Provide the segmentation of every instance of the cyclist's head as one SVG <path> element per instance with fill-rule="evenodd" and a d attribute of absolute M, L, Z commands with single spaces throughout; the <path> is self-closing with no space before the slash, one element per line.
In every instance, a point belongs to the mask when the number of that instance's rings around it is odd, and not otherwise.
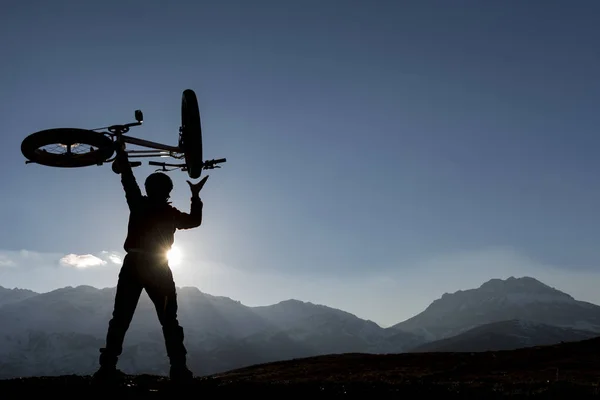
<path fill-rule="evenodd" d="M 173 188 L 173 184 L 171 178 L 167 175 L 163 173 L 157 172 L 149 175 L 145 181 L 145 185 L 146 193 L 149 198 L 160 200 L 164 199 L 164 201 L 168 199 Z"/>

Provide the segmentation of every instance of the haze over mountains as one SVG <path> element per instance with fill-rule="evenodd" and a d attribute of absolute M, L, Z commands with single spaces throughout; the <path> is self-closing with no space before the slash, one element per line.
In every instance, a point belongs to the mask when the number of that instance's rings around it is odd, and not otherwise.
<path fill-rule="evenodd" d="M 229 298 L 209 295 L 191 287 L 179 288 L 179 318 L 185 330 L 190 366 L 198 376 L 259 363 L 325 354 L 354 352 L 367 353 L 394 353 L 420 351 L 478 351 L 506 349 L 584 339 L 600 335 L 600 306 L 577 300 L 532 278 L 525 278 L 493 279 L 476 288 L 443 295 L 418 315 L 386 329 L 344 311 L 297 300 L 288 300 L 269 306 L 249 307 Z M 115 288 L 98 289 L 88 286 L 62 288 L 46 293 L 36 293 L 28 290 L 0 288 L 0 378 L 30 376 L 93 373 L 97 367 L 98 349 L 103 346 L 106 329 L 112 310 Z M 119 367 L 129 374 L 167 374 L 168 366 L 161 330 L 152 304 L 144 292 L 125 341 L 125 348 Z"/>

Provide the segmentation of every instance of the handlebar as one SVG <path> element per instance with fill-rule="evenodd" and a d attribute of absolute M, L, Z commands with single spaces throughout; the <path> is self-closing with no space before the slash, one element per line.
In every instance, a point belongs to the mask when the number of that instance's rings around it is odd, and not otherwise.
<path fill-rule="evenodd" d="M 221 168 L 215 164 L 218 164 L 226 162 L 226 158 L 222 158 L 220 159 L 216 159 L 208 160 L 203 163 L 203 169 L 208 169 Z"/>
<path fill-rule="evenodd" d="M 165 167 L 181 168 L 185 168 L 187 163 L 177 164 L 171 164 L 163 162 L 149 161 L 148 163 L 149 165 L 162 167 L 162 171 L 167 171 Z M 222 158 L 220 159 L 215 159 L 204 161 L 202 169 L 211 169 L 220 168 L 220 166 L 215 165 L 226 162 L 226 158 Z"/>

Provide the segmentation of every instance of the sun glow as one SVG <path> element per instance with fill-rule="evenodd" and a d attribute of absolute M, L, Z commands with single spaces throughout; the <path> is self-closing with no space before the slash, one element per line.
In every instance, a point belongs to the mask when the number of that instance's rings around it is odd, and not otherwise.
<path fill-rule="evenodd" d="M 176 267 L 181 263 L 182 259 L 182 255 L 181 250 L 177 247 L 173 246 L 167 253 L 167 258 L 170 266 L 172 267 Z"/>

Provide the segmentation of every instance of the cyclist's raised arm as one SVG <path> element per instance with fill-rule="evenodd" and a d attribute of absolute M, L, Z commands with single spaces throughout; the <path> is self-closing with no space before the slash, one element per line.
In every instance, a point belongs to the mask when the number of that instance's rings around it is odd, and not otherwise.
<path fill-rule="evenodd" d="M 130 210 L 132 210 L 137 207 L 142 198 L 142 194 L 134 175 L 128 159 L 127 154 L 123 150 L 119 149 L 115 160 L 117 162 L 121 175 L 121 180 L 125 193 L 127 202 Z"/>
<path fill-rule="evenodd" d="M 201 225 L 202 221 L 203 207 L 203 203 L 198 195 L 192 195 L 191 200 L 191 204 L 190 213 L 185 213 L 178 210 L 174 208 L 175 220 L 175 225 L 177 229 L 189 229 L 197 227 Z"/>
<path fill-rule="evenodd" d="M 187 181 L 191 190 L 191 209 L 189 214 L 178 211 L 176 211 L 175 225 L 177 229 L 188 229 L 200 226 L 202 222 L 202 218 L 203 204 L 199 196 L 200 191 L 208 179 L 208 175 L 194 185 L 189 181 Z"/>

